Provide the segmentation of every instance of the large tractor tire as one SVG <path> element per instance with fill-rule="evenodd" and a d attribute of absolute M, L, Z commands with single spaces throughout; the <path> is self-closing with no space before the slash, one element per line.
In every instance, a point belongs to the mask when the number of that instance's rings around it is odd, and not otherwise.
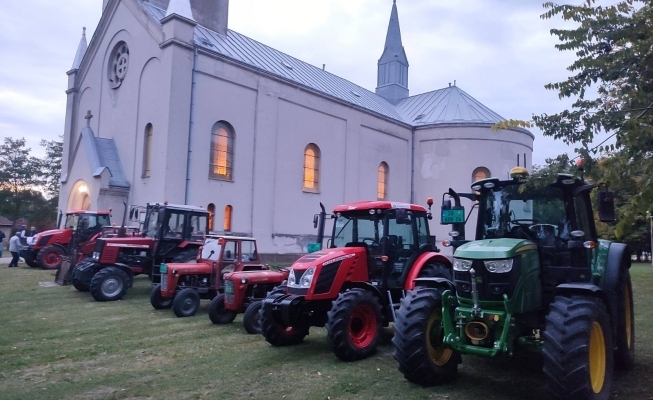
<path fill-rule="evenodd" d="M 621 274 L 619 283 L 618 294 L 619 301 L 618 305 L 619 309 L 616 323 L 617 333 L 614 339 L 616 347 L 614 355 L 615 368 L 626 371 L 632 370 L 634 366 L 635 355 L 634 351 L 635 339 L 634 308 L 632 286 L 630 274 L 628 269 L 624 269 Z"/>
<path fill-rule="evenodd" d="M 543 353 L 543 369 L 545 376 L 545 388 L 557 399 L 579 399 L 608 400 L 611 394 L 613 375 L 613 343 L 609 316 L 605 305 L 601 299 L 589 296 L 576 295 L 569 297 L 557 296 L 551 304 L 549 313 L 546 318 Z"/>
<path fill-rule="evenodd" d="M 436 262 L 434 263 L 425 265 L 418 274 L 418 278 L 429 278 L 434 277 L 445 278 L 451 281 L 452 279 L 452 268 L 443 263 Z"/>
<path fill-rule="evenodd" d="M 57 269 L 62 265 L 63 258 L 66 254 L 63 248 L 55 245 L 42 248 L 37 254 L 36 261 L 41 268 L 50 270 Z"/>
<path fill-rule="evenodd" d="M 197 257 L 199 249 L 198 248 L 194 248 L 192 249 L 188 249 L 181 252 L 174 257 L 173 256 L 172 262 L 175 263 L 192 263 L 196 262 Z"/>
<path fill-rule="evenodd" d="M 327 331 L 327 341 L 330 348 L 338 358 L 344 361 L 354 361 L 368 357 L 375 352 L 382 334 L 383 322 L 382 308 L 376 296 L 367 289 L 355 288 L 340 294 L 333 302 L 331 310 L 327 312 L 328 320 L 325 326 Z"/>
<path fill-rule="evenodd" d="M 39 263 L 33 258 L 29 257 L 28 258 L 24 258 L 25 263 L 30 267 L 33 268 L 40 268 L 40 267 Z"/>
<path fill-rule="evenodd" d="M 237 315 L 236 311 L 225 309 L 225 294 L 220 294 L 214 298 L 211 302 L 209 309 L 209 317 L 211 321 L 215 324 L 228 324 L 233 322 Z"/>
<path fill-rule="evenodd" d="M 394 336 L 392 340 L 395 347 L 394 358 L 399 364 L 398 368 L 407 380 L 426 386 L 451 382 L 457 377 L 458 366 L 461 362 L 460 353 L 448 347 L 443 344 L 442 308 L 441 291 L 435 288 L 418 288 L 407 292 L 401 302 L 394 324 Z"/>
<path fill-rule="evenodd" d="M 264 308 L 263 303 L 259 313 L 259 322 L 261 333 L 268 343 L 276 347 L 296 345 L 302 342 L 309 332 L 309 327 L 304 325 L 290 326 L 284 326 L 277 323 L 273 318 L 271 309 Z M 287 287 L 286 285 L 279 285 L 267 294 L 267 298 L 269 298 L 285 294 Z"/>
<path fill-rule="evenodd" d="M 199 308 L 200 304 L 200 297 L 197 291 L 193 289 L 187 288 L 180 291 L 175 297 L 173 301 L 172 307 L 174 312 L 177 317 L 189 317 L 195 315 Z"/>
<path fill-rule="evenodd" d="M 173 305 L 174 298 L 163 298 L 161 294 L 161 284 L 156 284 L 153 288 L 151 292 L 150 299 L 151 304 L 154 309 L 170 309 Z"/>
<path fill-rule="evenodd" d="M 93 277 L 90 284 L 90 290 L 91 294 L 96 301 L 115 301 L 121 299 L 125 294 L 129 285 L 129 276 L 125 272 L 118 268 L 114 267 L 107 267 L 96 273 Z"/>
<path fill-rule="evenodd" d="M 73 279 L 72 282 L 73 287 L 80 292 L 87 292 L 90 290 L 90 286 L 82 281 L 78 279 Z"/>
<path fill-rule="evenodd" d="M 260 334 L 261 330 L 259 318 L 259 313 L 262 306 L 262 301 L 259 300 L 251 303 L 246 309 L 243 318 L 243 324 L 246 331 L 250 334 Z"/>

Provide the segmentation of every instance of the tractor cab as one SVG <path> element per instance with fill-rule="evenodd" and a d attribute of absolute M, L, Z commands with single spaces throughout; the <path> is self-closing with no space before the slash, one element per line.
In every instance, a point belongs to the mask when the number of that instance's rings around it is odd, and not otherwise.
<path fill-rule="evenodd" d="M 109 212 L 72 211 L 67 213 L 64 223 L 63 228 L 72 230 L 72 237 L 71 244 L 74 246 L 86 241 L 90 240 L 93 236 L 102 232 L 103 228 L 111 225 Z"/>
<path fill-rule="evenodd" d="M 405 203 L 375 202 L 368 202 L 337 207 L 334 211 L 335 220 L 331 242 L 331 248 L 364 248 L 370 282 L 375 286 L 384 287 L 402 287 L 408 272 L 417 257 L 421 254 L 433 250 L 428 221 L 429 214 L 424 207 Z"/>

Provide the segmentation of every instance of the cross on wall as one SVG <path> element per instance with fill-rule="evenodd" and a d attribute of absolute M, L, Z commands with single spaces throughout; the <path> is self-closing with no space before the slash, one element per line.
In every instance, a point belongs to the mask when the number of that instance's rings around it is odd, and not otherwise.
<path fill-rule="evenodd" d="M 93 116 L 90 109 L 89 111 L 88 109 L 86 116 L 84 117 L 87 121 L 87 127 L 91 128 L 90 127 L 90 123 Z"/>

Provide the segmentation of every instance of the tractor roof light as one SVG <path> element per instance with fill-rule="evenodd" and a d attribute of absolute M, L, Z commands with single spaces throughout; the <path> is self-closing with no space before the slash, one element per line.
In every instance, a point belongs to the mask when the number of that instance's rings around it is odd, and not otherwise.
<path fill-rule="evenodd" d="M 518 166 L 513 168 L 510 171 L 510 176 L 513 180 L 517 180 L 524 179 L 529 176 L 528 172 L 525 167 Z"/>
<path fill-rule="evenodd" d="M 483 184 L 483 187 L 489 189 L 491 189 L 495 187 L 495 184 L 492 182 L 487 182 Z"/>
<path fill-rule="evenodd" d="M 443 240 L 441 243 L 443 247 L 450 247 L 452 246 L 452 242 L 449 240 Z"/>
<path fill-rule="evenodd" d="M 481 185 L 474 185 L 470 188 L 475 191 L 480 191 L 482 187 Z"/>
<path fill-rule="evenodd" d="M 448 233 L 450 237 L 455 238 L 461 235 L 460 234 L 458 231 L 452 231 Z"/>
<path fill-rule="evenodd" d="M 427 199 L 427 204 L 428 206 L 432 206 L 434 203 L 434 202 L 433 198 L 429 197 Z"/>
<path fill-rule="evenodd" d="M 584 247 L 588 249 L 592 249 L 596 248 L 596 242 L 592 241 L 585 241 L 583 244 Z"/>

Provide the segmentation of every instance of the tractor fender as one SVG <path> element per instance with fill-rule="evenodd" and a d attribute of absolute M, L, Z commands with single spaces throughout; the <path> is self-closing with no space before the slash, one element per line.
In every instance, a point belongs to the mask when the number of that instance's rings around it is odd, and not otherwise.
<path fill-rule="evenodd" d="M 603 300 L 607 306 L 607 301 L 605 292 L 599 287 L 593 284 L 589 283 L 565 283 L 557 286 L 555 290 L 555 295 L 567 296 L 576 295 L 588 295 L 593 297 L 597 297 Z"/>
<path fill-rule="evenodd" d="M 420 278 L 416 278 L 413 282 L 415 287 L 419 285 L 431 288 L 443 288 L 446 290 L 450 290 L 455 293 L 455 284 L 451 281 L 445 278 L 437 277 L 424 277 Z"/>
<path fill-rule="evenodd" d="M 353 282 L 349 282 L 343 286 L 342 293 L 348 289 L 356 288 L 360 288 L 372 292 L 379 300 L 381 304 L 385 307 L 388 305 L 388 300 L 378 287 L 366 282 L 358 281 Z"/>
<path fill-rule="evenodd" d="M 112 265 L 119 269 L 124 271 L 128 276 L 129 278 L 129 282 L 128 287 L 132 287 L 134 279 L 134 274 L 131 268 L 127 265 L 123 263 L 116 263 Z"/>
<path fill-rule="evenodd" d="M 617 321 L 618 315 L 619 304 L 622 299 L 619 298 L 619 283 L 623 269 L 629 269 L 631 265 L 630 255 L 630 251 L 627 245 L 622 243 L 611 243 L 608 253 L 604 278 L 603 290 L 604 290 L 607 302 L 607 306 L 613 322 L 613 329 L 616 329 L 615 321 Z"/>
<path fill-rule="evenodd" d="M 54 246 L 55 246 L 63 250 L 63 254 L 67 255 L 68 254 L 68 250 L 67 246 L 63 246 L 63 245 L 59 243 L 55 243 L 51 245 Z M 48 246 L 43 247 L 44 248 Z"/>
<path fill-rule="evenodd" d="M 418 277 L 423 267 L 428 264 L 436 263 L 440 263 L 445 265 L 451 268 L 452 264 L 451 260 L 442 254 L 435 252 L 426 252 L 419 255 L 412 264 L 404 281 L 404 290 L 412 290 L 415 285 L 415 281 Z"/>

